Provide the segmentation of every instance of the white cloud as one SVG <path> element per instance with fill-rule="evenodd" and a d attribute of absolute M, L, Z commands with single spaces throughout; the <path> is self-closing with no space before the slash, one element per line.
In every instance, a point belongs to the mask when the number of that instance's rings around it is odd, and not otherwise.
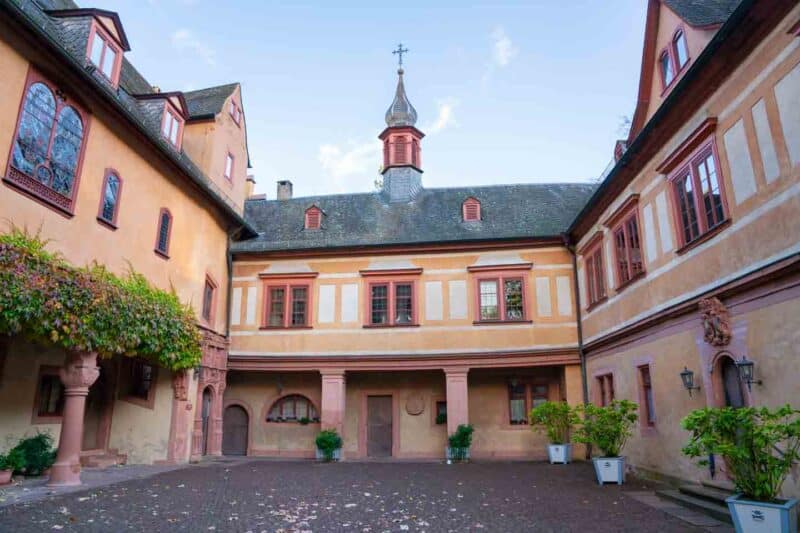
<path fill-rule="evenodd" d="M 423 129 L 426 133 L 431 134 L 439 132 L 446 128 L 459 125 L 455 118 L 454 111 L 460 102 L 454 98 L 450 97 L 437 102 L 438 113 L 435 121 L 425 126 Z"/>
<path fill-rule="evenodd" d="M 381 142 L 376 140 L 361 143 L 351 142 L 343 146 L 331 144 L 320 145 L 318 159 L 324 170 L 333 180 L 335 188 L 340 192 L 356 190 L 363 190 L 371 185 L 381 162 L 381 154 L 382 146 Z"/>
<path fill-rule="evenodd" d="M 513 43 L 502 27 L 498 26 L 494 30 L 491 35 L 493 41 L 492 52 L 493 61 L 497 66 L 502 67 L 507 66 L 513 57 L 516 56 L 519 50 Z"/>
<path fill-rule="evenodd" d="M 171 37 L 172 45 L 179 51 L 188 51 L 194 53 L 210 66 L 216 66 L 216 59 L 214 50 L 209 47 L 195 36 L 190 30 L 184 28 L 176 30 Z"/>

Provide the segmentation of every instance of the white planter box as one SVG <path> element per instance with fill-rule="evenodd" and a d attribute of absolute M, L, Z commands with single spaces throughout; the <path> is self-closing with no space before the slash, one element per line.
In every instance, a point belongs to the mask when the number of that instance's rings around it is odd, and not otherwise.
<path fill-rule="evenodd" d="M 605 483 L 615 483 L 620 485 L 624 483 L 625 473 L 624 457 L 601 457 L 592 459 L 594 464 L 598 482 L 601 486 Z"/>
<path fill-rule="evenodd" d="M 456 448 L 446 447 L 446 457 L 448 462 L 453 461 L 469 461 L 470 457 L 470 448 Z"/>
<path fill-rule="evenodd" d="M 548 457 L 550 464 L 554 464 L 558 463 L 563 464 L 571 463 L 572 449 L 572 444 L 567 444 L 549 444 L 547 448 L 548 452 Z"/>
<path fill-rule="evenodd" d="M 785 500 L 780 503 L 773 503 L 759 502 L 743 499 L 741 494 L 737 494 L 726 499 L 737 533 L 796 533 L 798 525 L 798 499 Z"/>
<path fill-rule="evenodd" d="M 341 450 L 343 449 L 339 448 L 334 451 L 331 461 L 341 461 Z M 325 456 L 323 452 L 318 448 L 316 450 L 316 460 L 321 461 L 325 461 Z"/>

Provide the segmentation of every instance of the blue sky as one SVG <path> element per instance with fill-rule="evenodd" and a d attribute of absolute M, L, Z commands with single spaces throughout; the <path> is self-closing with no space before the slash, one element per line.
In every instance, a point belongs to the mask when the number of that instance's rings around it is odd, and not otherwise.
<path fill-rule="evenodd" d="M 400 40 L 411 50 L 405 58 L 407 92 L 419 115 L 418 127 L 428 135 L 423 141 L 424 184 L 429 187 L 544 181 L 583 181 L 597 177 L 609 162 L 623 116 L 633 115 L 640 66 L 646 4 L 645 0 L 489 2 L 278 2 L 250 0 L 96 0 L 92 6 L 118 11 L 132 46 L 129 57 L 150 82 L 166 90 L 189 90 L 236 81 L 242 82 L 251 158 L 258 191 L 273 199 L 276 179 L 292 179 L 296 196 L 372 190 L 380 163 L 380 145 L 376 138 L 385 125 L 383 116 L 391 101 L 396 83 L 396 58 L 390 53 Z"/>

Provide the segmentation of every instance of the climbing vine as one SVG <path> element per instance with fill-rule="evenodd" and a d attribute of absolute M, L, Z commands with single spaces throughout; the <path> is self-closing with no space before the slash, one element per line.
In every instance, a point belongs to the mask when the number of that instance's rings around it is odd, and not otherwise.
<path fill-rule="evenodd" d="M 19 228 L 12 227 L 8 232 L 0 235 L 0 334 L 21 334 L 33 340 L 70 350 L 93 351 L 105 358 L 120 355 L 143 357 L 161 366 L 176 370 L 196 366 L 201 360 L 200 334 L 191 308 L 181 303 L 174 291 L 167 292 L 152 286 L 142 275 L 131 270 L 125 276 L 117 276 L 98 264 L 80 268 L 70 265 L 61 256 L 46 249 L 48 242 Z"/>

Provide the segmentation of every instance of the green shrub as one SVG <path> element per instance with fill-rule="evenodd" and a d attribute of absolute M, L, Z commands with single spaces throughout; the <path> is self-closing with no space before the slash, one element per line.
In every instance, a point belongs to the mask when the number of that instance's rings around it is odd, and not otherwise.
<path fill-rule="evenodd" d="M 471 446 L 474 429 L 471 424 L 460 424 L 454 433 L 448 437 L 448 441 L 450 448 L 457 449 L 467 449 Z"/>
<path fill-rule="evenodd" d="M 22 451 L 23 450 L 13 449 L 7 454 L 0 454 L 0 470 L 10 470 L 14 472 L 22 472 L 25 468 L 25 457 Z"/>
<path fill-rule="evenodd" d="M 335 451 L 341 448 L 343 443 L 342 439 L 338 433 L 332 429 L 321 431 L 317 436 L 315 441 L 317 447 L 323 454 L 325 461 L 330 461 L 333 459 Z"/>
<path fill-rule="evenodd" d="M 56 452 L 53 446 L 53 439 L 51 435 L 47 433 L 38 433 L 34 436 L 21 439 L 18 443 L 8 454 L 18 453 L 22 455 L 24 466 L 14 472 L 32 476 L 36 476 L 40 475 L 55 462 Z"/>
<path fill-rule="evenodd" d="M 442 424 L 446 424 L 447 420 L 447 416 L 446 413 L 440 413 L 436 415 L 435 422 L 438 425 Z"/>
<path fill-rule="evenodd" d="M 575 441 L 593 445 L 600 449 L 604 457 L 618 457 L 624 447 L 627 440 L 631 434 L 633 426 L 638 419 L 637 404 L 628 400 L 614 400 L 607 406 L 601 407 L 590 404 L 578 406 L 577 412 L 583 415 L 574 436 Z"/>
<path fill-rule="evenodd" d="M 691 433 L 690 441 L 683 449 L 683 453 L 690 457 L 706 457 L 710 455 L 721 455 L 725 460 L 736 487 L 748 499 L 768 502 L 776 499 L 791 468 L 800 458 L 800 412 L 788 405 L 774 409 L 764 408 L 705 408 L 692 411 L 682 422 L 682 427 Z M 701 459 L 699 465 L 708 465 L 708 459 Z"/>
<path fill-rule="evenodd" d="M 547 401 L 531 409 L 529 416 L 529 420 L 532 427 L 538 429 L 545 428 L 550 444 L 564 444 L 569 442 L 571 428 L 578 422 L 578 418 L 573 408 L 565 402 L 553 402 Z"/>

